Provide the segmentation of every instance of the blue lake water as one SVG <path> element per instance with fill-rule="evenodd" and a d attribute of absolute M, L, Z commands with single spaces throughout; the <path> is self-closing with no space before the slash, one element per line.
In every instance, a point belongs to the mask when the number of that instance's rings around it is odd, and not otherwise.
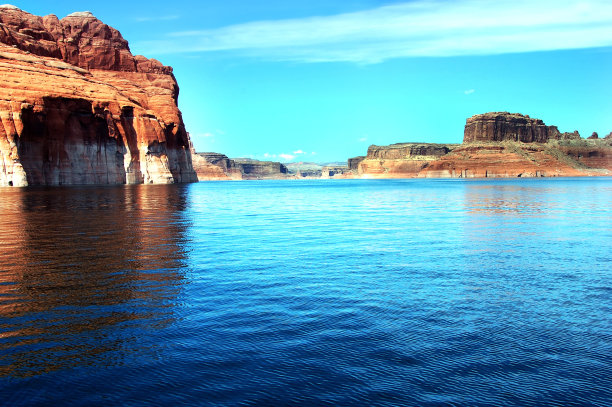
<path fill-rule="evenodd" d="M 545 406 L 610 406 L 612 391 L 612 178 L 578 179 L 464 180 L 367 180 L 212 182 L 192 185 L 0 189 L 0 406 L 48 405 L 77 406 L 106 405 L 208 405 Z"/>

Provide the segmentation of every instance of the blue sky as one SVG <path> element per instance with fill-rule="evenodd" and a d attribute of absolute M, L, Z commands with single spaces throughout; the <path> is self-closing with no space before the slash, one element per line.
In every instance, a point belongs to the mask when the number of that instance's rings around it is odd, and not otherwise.
<path fill-rule="evenodd" d="M 90 11 L 106 23 L 118 29 L 129 42 L 133 53 L 153 57 L 174 68 L 181 90 L 178 103 L 197 151 L 217 151 L 231 156 L 286 161 L 340 161 L 366 152 L 368 145 L 415 141 L 444 143 L 461 142 L 466 117 L 489 111 L 508 111 L 528 114 L 564 131 L 578 130 L 584 138 L 596 130 L 602 136 L 612 131 L 612 3 L 608 0 L 453 0 L 380 1 L 376 0 L 311 1 L 275 0 L 247 1 L 232 0 L 119 2 L 111 0 L 89 3 L 73 0 L 12 2 L 19 7 L 36 15 L 55 14 L 61 18 L 74 11 Z"/>

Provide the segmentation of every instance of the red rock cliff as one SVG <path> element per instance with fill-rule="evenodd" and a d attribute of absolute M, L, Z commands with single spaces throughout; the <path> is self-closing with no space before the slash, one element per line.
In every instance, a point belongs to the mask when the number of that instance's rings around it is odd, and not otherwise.
<path fill-rule="evenodd" d="M 534 142 L 544 143 L 551 139 L 558 139 L 562 137 L 556 126 L 546 126 L 542 120 L 529 117 L 528 115 L 516 114 L 505 112 L 492 112 L 473 116 L 467 119 L 464 132 L 463 143 L 486 141 L 516 141 L 529 143 Z"/>
<path fill-rule="evenodd" d="M 493 112 L 474 116 L 467 119 L 464 135 L 464 143 L 460 145 L 447 144 L 403 143 L 386 146 L 370 146 L 366 157 L 359 157 L 349 160 L 349 167 L 360 177 L 392 178 L 429 177 L 433 178 L 454 177 L 470 178 L 479 177 L 524 177 L 612 175 L 612 144 L 609 138 L 599 139 L 592 136 L 590 140 L 581 140 L 577 131 L 572 133 L 560 133 L 556 126 L 546 126 L 542 120 L 530 118 L 529 116 L 504 112 Z"/>
<path fill-rule="evenodd" d="M 0 185 L 50 185 L 193 182 L 198 180 L 192 167 L 189 137 L 185 129 L 177 103 L 179 88 L 170 68 L 153 59 L 132 55 L 127 42 L 118 31 L 96 19 L 90 12 L 74 13 L 60 20 L 54 15 L 39 17 L 10 6 L 0 6 L 0 156 Z"/>

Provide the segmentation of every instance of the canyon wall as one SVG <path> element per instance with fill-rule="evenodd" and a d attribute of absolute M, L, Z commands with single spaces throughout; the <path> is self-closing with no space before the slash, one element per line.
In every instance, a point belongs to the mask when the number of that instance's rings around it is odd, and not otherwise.
<path fill-rule="evenodd" d="M 239 158 L 232 159 L 236 166 L 241 170 L 243 179 L 281 179 L 289 177 L 288 169 L 285 165 L 279 162 L 265 161 L 260 161 L 251 159 Z"/>
<path fill-rule="evenodd" d="M 467 119 L 464 132 L 464 143 L 484 141 L 506 141 L 537 142 L 544 143 L 551 139 L 556 139 L 560 138 L 560 133 L 555 126 L 546 126 L 542 120 L 530 118 L 528 115 L 517 114 L 513 114 L 505 112 L 492 112 L 473 116 Z"/>
<path fill-rule="evenodd" d="M 192 154 L 194 167 L 199 180 L 247 180 L 270 179 L 284 179 L 290 177 L 287 167 L 280 162 L 264 161 L 242 158 L 229 159 L 225 154 L 208 152 Z"/>
<path fill-rule="evenodd" d="M 0 160 L 0 185 L 54 185 L 193 182 L 198 180 L 192 165 L 189 137 L 178 108 L 179 89 L 171 69 L 155 60 L 132 55 L 127 42 L 118 31 L 103 23 L 88 12 L 74 13 L 60 20 L 54 15 L 43 17 L 35 16 L 12 6 L 0 6 Z"/>

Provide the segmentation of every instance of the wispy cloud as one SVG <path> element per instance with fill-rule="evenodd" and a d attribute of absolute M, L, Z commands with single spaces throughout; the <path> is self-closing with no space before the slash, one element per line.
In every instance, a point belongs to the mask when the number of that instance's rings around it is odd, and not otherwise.
<path fill-rule="evenodd" d="M 365 142 L 367 141 L 367 137 L 365 136 L 361 137 L 357 140 L 360 142 Z"/>
<path fill-rule="evenodd" d="M 136 17 L 133 19 L 137 22 L 147 22 L 166 21 L 170 21 L 179 19 L 181 17 L 178 15 L 159 15 L 161 16 L 156 16 L 152 17 L 148 16 L 142 16 Z"/>
<path fill-rule="evenodd" d="M 289 161 L 295 158 L 295 155 L 289 154 L 279 154 L 278 156 L 284 160 L 285 161 Z"/>
<path fill-rule="evenodd" d="M 474 93 L 476 91 L 473 89 L 467 89 L 469 90 L 465 90 L 464 93 L 465 95 L 469 95 Z"/>
<path fill-rule="evenodd" d="M 286 162 L 290 161 L 296 158 L 301 155 L 305 155 L 310 153 L 308 153 L 303 151 L 304 150 L 298 149 L 300 150 L 293 151 L 293 153 L 280 153 L 276 154 L 272 153 L 264 153 L 261 158 L 268 160 L 275 159 L 279 159 Z M 313 152 L 311 154 L 314 155 L 317 153 Z"/>
<path fill-rule="evenodd" d="M 172 33 L 164 40 L 139 44 L 150 52 L 167 53 L 225 52 L 243 56 L 308 63 L 342 61 L 364 64 L 381 62 L 392 58 L 429 56 L 434 57 L 496 54 L 612 46 L 612 2 L 604 0 L 417 0 L 409 3 L 396 4 L 363 11 L 330 16 L 270 21 L 258 21 L 214 29 Z"/>

